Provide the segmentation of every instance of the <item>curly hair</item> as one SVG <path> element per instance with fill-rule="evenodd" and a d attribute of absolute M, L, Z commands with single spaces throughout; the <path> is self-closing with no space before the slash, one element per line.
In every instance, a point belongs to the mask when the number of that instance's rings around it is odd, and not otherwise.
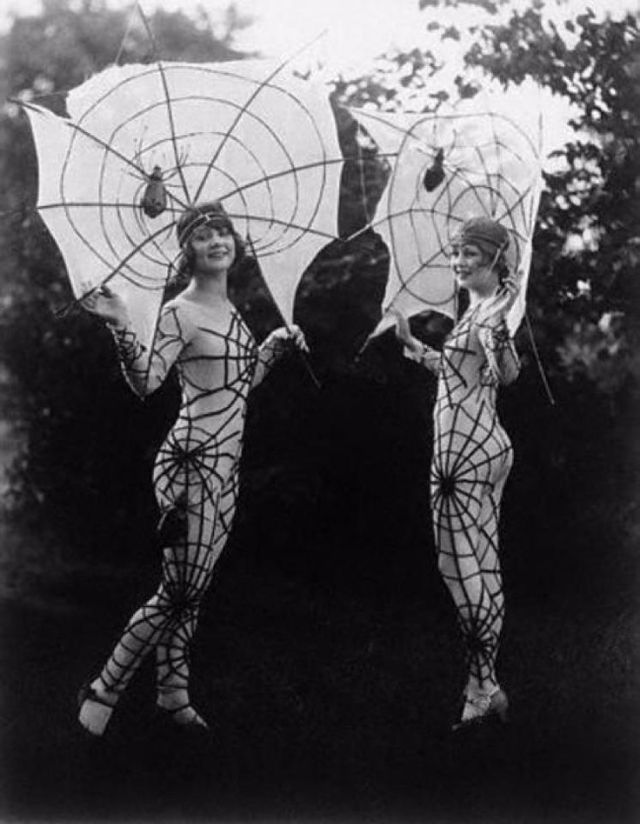
<path fill-rule="evenodd" d="M 169 285 L 174 290 L 178 291 L 187 286 L 193 274 L 193 266 L 194 256 L 191 240 L 194 230 L 203 225 L 221 226 L 227 228 L 233 237 L 235 250 L 234 259 L 229 272 L 231 276 L 246 255 L 244 242 L 236 230 L 230 218 L 219 201 L 209 201 L 188 207 L 182 214 L 176 224 L 176 230 L 181 250 L 180 256 L 175 267 L 175 274 L 170 279 Z"/>

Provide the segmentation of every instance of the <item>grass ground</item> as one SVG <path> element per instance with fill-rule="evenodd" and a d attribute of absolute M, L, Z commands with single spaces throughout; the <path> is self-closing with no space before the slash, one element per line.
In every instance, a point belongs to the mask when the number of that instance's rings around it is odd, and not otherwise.
<path fill-rule="evenodd" d="M 144 588 L 136 577 L 60 567 L 56 576 L 7 589 L 0 604 L 2 691 L 2 821 L 249 822 L 482 822 L 503 824 L 622 824 L 639 820 L 637 703 L 632 662 L 638 628 L 636 605 L 625 597 L 594 601 L 594 593 L 567 592 L 564 598 L 512 601 L 507 615 L 500 672 L 513 706 L 509 725 L 454 737 L 448 731 L 464 676 L 458 636 L 448 600 L 435 579 L 425 581 L 424 597 L 405 597 L 380 581 L 376 587 L 354 591 L 259 568 L 240 552 L 223 564 L 205 606 L 193 656 L 194 696 L 202 712 L 214 721 L 212 741 L 186 741 L 164 728 L 151 713 L 151 670 L 142 671 L 114 717 L 107 740 L 87 742 L 75 724 L 74 697 L 80 683 L 96 668 Z"/>

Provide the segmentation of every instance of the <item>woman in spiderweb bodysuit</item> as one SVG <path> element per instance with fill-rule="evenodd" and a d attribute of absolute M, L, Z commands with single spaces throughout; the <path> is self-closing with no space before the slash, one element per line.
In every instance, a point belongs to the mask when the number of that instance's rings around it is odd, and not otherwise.
<path fill-rule="evenodd" d="M 512 463 L 512 446 L 496 415 L 497 385 L 510 383 L 518 376 L 519 362 L 504 319 L 517 294 L 516 278 L 510 276 L 503 256 L 510 240 L 506 229 L 488 218 L 472 218 L 464 223 L 452 243 L 451 264 L 459 286 L 469 293 L 469 306 L 446 339 L 442 353 L 427 347 L 411 335 L 406 319 L 397 315 L 396 334 L 405 344 L 405 355 L 419 361 L 438 375 L 438 391 L 434 414 L 434 451 L 431 470 L 431 501 L 439 570 L 453 598 L 466 647 L 468 674 L 461 719 L 453 729 L 464 728 L 493 716 L 506 720 L 507 696 L 499 686 L 496 673 L 496 661 L 504 615 L 504 601 L 498 547 L 498 525 L 501 495 Z"/>
<path fill-rule="evenodd" d="M 104 286 L 83 300 L 84 308 L 105 320 L 112 328 L 125 377 L 135 392 L 143 397 L 157 389 L 175 363 L 181 388 L 181 403 L 178 417 L 156 456 L 153 482 L 161 515 L 159 535 L 163 549 L 161 580 L 156 593 L 133 615 L 101 672 L 81 690 L 79 721 L 90 734 L 103 735 L 116 704 L 147 653 L 156 650 L 157 706 L 165 718 L 186 727 L 206 729 L 206 723 L 189 702 L 189 645 L 195 631 L 200 604 L 231 527 L 238 490 L 238 474 L 248 393 L 264 376 L 274 361 L 287 349 L 288 330 L 275 330 L 259 349 L 227 295 L 227 280 L 230 268 L 242 251 L 241 243 L 220 203 L 210 202 L 186 210 L 177 225 L 184 266 L 191 276 L 187 288 L 163 307 L 152 352 L 146 352 L 128 326 L 127 307 L 119 297 Z M 294 326 L 291 334 L 296 345 L 305 347 L 301 331 Z"/>

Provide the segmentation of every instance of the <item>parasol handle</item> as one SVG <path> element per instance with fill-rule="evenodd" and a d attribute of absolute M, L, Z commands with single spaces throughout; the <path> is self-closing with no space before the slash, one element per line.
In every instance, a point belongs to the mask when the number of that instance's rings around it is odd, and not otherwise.
<path fill-rule="evenodd" d="M 316 389 L 320 390 L 322 386 L 313 369 L 306 352 L 302 349 L 296 348 L 296 351 L 301 359 L 304 366 L 308 374 Z M 291 333 L 290 328 L 286 321 L 284 322 L 285 328 Z"/>
<path fill-rule="evenodd" d="M 526 329 L 531 343 L 532 349 L 538 370 L 540 376 L 548 399 L 551 406 L 555 406 L 555 399 L 551 390 L 546 374 L 533 333 L 528 313 L 526 311 L 524 315 Z"/>
<path fill-rule="evenodd" d="M 356 354 L 355 359 L 356 364 L 360 359 L 365 349 L 368 345 L 372 338 L 371 334 L 368 334 L 365 338 L 364 342 L 362 344 L 359 348 Z"/>

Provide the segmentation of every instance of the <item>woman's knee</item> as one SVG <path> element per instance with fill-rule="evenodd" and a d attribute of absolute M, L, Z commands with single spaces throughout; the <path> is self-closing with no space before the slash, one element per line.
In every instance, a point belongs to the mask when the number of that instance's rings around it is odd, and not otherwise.
<path fill-rule="evenodd" d="M 459 578 L 459 567 L 454 554 L 452 552 L 441 550 L 438 551 L 437 558 L 437 562 L 438 570 L 441 576 L 446 579 Z"/>
<path fill-rule="evenodd" d="M 205 590 L 203 586 L 191 584 L 178 578 L 163 581 L 158 593 L 164 612 L 170 615 L 186 618 L 197 613 L 200 607 Z"/>
<path fill-rule="evenodd" d="M 161 548 L 165 547 L 176 546 L 186 542 L 188 533 L 188 521 L 186 501 L 179 501 L 173 507 L 162 514 L 157 527 L 157 535 L 158 543 Z"/>

